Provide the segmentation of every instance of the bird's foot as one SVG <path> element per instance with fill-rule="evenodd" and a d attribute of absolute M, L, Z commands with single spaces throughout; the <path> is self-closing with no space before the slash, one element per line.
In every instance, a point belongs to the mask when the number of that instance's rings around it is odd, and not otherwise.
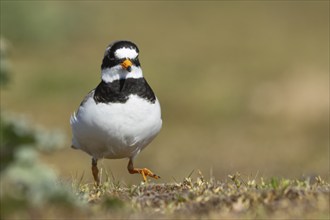
<path fill-rule="evenodd" d="M 144 182 L 148 181 L 147 180 L 147 176 L 151 177 L 155 179 L 159 179 L 161 177 L 157 175 L 153 173 L 153 172 L 146 168 L 134 168 L 133 161 L 134 160 L 130 159 L 127 167 L 129 172 L 129 173 L 133 174 L 137 173 L 141 174 Z"/>
<path fill-rule="evenodd" d="M 131 170 L 130 171 L 131 174 L 137 173 L 141 174 L 144 182 L 148 181 L 147 180 L 147 176 L 151 177 L 155 179 L 159 179 L 161 177 L 157 175 L 153 173 L 153 172 L 146 168 L 134 168 Z"/>

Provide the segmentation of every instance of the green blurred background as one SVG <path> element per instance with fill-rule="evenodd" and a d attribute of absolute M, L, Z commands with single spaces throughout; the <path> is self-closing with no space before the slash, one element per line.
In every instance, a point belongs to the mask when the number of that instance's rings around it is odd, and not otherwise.
<path fill-rule="evenodd" d="M 43 155 L 42 159 L 57 170 L 63 179 L 78 178 L 83 175 L 85 181 L 92 181 L 90 157 L 85 152 L 70 149 L 71 131 L 68 118 L 76 110 L 84 96 L 100 82 L 100 67 L 106 45 L 115 40 L 128 39 L 136 43 L 140 49 L 140 59 L 145 76 L 161 101 L 163 120 L 163 128 L 159 136 L 136 158 L 136 167 L 148 167 L 163 178 L 159 181 L 180 180 L 194 170 L 200 169 L 205 175 L 211 173 L 217 178 L 221 179 L 237 171 L 247 175 L 300 177 L 319 174 L 325 176 L 329 175 L 329 1 L 269 1 L 171 2 L 70 1 L 1 1 L 1 36 L 9 42 L 11 67 L 11 83 L 1 91 L 1 110 L 26 115 L 29 119 L 50 129 L 61 129 L 67 136 L 64 148 L 56 153 Z M 102 160 L 100 167 L 108 173 L 112 172 L 116 179 L 138 184 L 140 177 L 128 174 L 126 168 L 128 160 Z"/>

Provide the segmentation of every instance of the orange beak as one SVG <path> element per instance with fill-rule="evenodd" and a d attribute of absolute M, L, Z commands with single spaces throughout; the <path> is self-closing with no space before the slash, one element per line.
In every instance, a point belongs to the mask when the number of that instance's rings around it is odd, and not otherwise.
<path fill-rule="evenodd" d="M 121 66 L 129 72 L 131 72 L 131 68 L 132 70 L 131 66 L 134 64 L 128 59 L 124 59 L 126 60 L 122 62 L 121 65 Z"/>

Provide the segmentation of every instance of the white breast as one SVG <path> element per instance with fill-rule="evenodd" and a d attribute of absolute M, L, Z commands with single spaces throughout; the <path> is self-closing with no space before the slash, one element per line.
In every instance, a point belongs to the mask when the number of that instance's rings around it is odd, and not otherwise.
<path fill-rule="evenodd" d="M 155 103 L 151 103 L 135 95 L 131 95 L 126 103 L 112 103 L 108 104 L 104 103 L 100 103 L 96 104 L 92 96 L 80 107 L 77 113 L 72 116 L 70 121 L 72 126 L 73 138 L 72 142 L 73 146 L 87 152 L 95 158 L 116 158 L 135 157 L 160 131 L 162 123 L 160 106 L 157 98 Z"/>

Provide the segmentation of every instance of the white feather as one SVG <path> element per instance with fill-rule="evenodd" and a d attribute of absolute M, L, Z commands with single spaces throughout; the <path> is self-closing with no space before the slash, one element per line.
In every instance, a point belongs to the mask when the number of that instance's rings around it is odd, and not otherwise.
<path fill-rule="evenodd" d="M 92 96 L 87 100 L 83 106 L 80 106 L 78 113 L 71 116 L 71 123 L 73 135 L 72 145 L 86 152 L 96 158 L 126 158 L 124 157 L 134 158 L 146 145 L 150 143 L 160 130 L 162 125 L 160 105 L 157 99 L 155 103 L 151 103 L 135 95 L 131 95 L 126 103 L 118 103 L 110 104 L 100 103 L 96 104 Z"/>
<path fill-rule="evenodd" d="M 138 55 L 137 51 L 135 49 L 125 48 L 126 47 L 118 49 L 117 49 L 114 54 L 118 59 L 128 58 L 133 59 L 137 57 Z"/>
<path fill-rule="evenodd" d="M 140 67 L 133 66 L 130 68 L 132 68 L 131 72 L 126 71 L 128 70 L 123 69 L 121 65 L 118 65 L 110 68 L 106 68 L 101 71 L 101 76 L 102 80 L 108 83 L 112 82 L 115 80 L 131 78 L 141 78 L 144 76 Z"/>

